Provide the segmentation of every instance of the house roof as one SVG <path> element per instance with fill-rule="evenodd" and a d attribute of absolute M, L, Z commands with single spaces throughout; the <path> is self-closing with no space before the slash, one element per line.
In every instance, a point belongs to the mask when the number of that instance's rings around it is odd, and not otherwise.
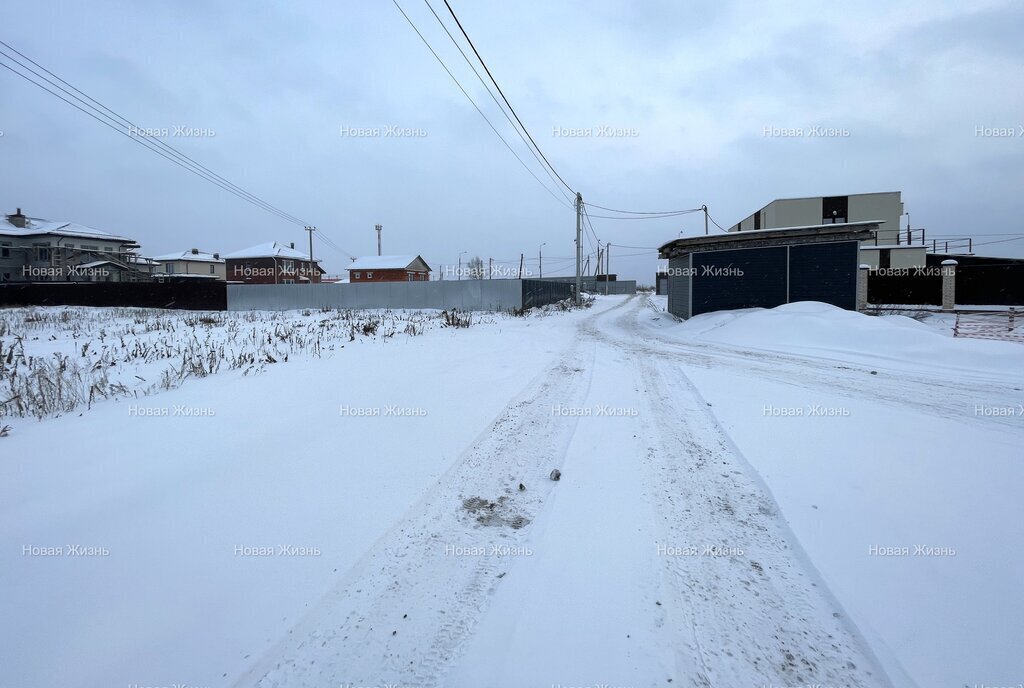
<path fill-rule="evenodd" d="M 287 245 L 281 244 L 275 241 L 252 246 L 223 256 L 226 259 L 278 258 L 293 259 L 304 260 L 308 262 L 309 258 L 308 254 L 303 253 Z M 315 262 L 320 263 L 315 258 Z"/>
<path fill-rule="evenodd" d="M 45 235 L 50 235 L 108 241 L 129 244 L 138 244 L 134 239 L 98 230 L 87 226 L 69 222 L 52 221 L 39 218 L 27 217 L 25 228 L 18 227 L 10 223 L 6 215 L 0 215 L 0 236 L 16 236 L 27 237 Z"/>
<path fill-rule="evenodd" d="M 189 251 L 183 251 L 185 252 L 165 254 L 157 256 L 153 256 L 150 260 L 167 262 L 174 261 L 206 262 L 219 263 L 225 263 L 224 259 L 220 257 L 214 257 L 214 254 L 200 251 L 196 253 Z"/>
<path fill-rule="evenodd" d="M 873 229 L 885 222 L 881 220 L 865 221 L 742 231 L 728 232 L 724 234 L 704 235 L 693 237 L 678 238 L 663 244 L 659 249 L 659 258 L 669 258 L 671 253 L 707 250 L 717 250 L 724 245 L 733 248 L 746 242 L 771 240 L 776 240 L 783 244 L 788 239 L 795 239 L 813 237 L 855 238 L 861 240 L 873 237 Z"/>
<path fill-rule="evenodd" d="M 346 270 L 369 270 L 400 269 L 429 272 L 430 268 L 419 255 L 387 255 L 385 256 L 366 256 L 358 258 L 348 266 Z"/>

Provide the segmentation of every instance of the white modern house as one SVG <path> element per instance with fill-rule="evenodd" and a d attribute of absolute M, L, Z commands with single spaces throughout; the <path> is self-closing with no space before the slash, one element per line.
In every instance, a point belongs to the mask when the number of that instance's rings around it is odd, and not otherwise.
<path fill-rule="evenodd" d="M 150 259 L 160 264 L 154 272 L 155 276 L 163 276 L 172 275 L 176 278 L 185 278 L 189 277 L 226 280 L 226 261 L 217 253 L 203 252 L 195 247 L 187 251 L 154 256 Z"/>
<path fill-rule="evenodd" d="M 730 228 L 729 232 L 808 227 L 824 225 L 866 222 L 877 222 L 879 226 L 872 239 L 861 242 L 859 261 L 874 268 L 895 268 L 925 266 L 927 252 L 922 230 L 913 230 L 907 229 L 901 231 L 901 218 L 905 213 L 900 191 L 776 199 Z"/>
<path fill-rule="evenodd" d="M 139 244 L 133 239 L 70 222 L 54 221 L 26 216 L 19 207 L 15 213 L 0 217 L 0 282 L 74 281 L 145 281 L 150 277 L 137 262 Z"/>

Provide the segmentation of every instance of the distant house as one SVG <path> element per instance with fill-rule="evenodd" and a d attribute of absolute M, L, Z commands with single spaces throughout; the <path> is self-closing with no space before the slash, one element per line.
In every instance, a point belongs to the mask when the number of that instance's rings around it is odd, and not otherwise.
<path fill-rule="evenodd" d="M 351 283 L 370 282 L 429 281 L 430 268 L 419 255 L 391 255 L 389 256 L 370 256 L 358 258 L 346 268 L 349 273 Z"/>
<path fill-rule="evenodd" d="M 324 272 L 317 261 L 310 262 L 309 256 L 295 249 L 294 244 L 286 245 L 275 242 L 269 242 L 224 255 L 227 280 L 234 283 L 257 284 L 276 284 L 319 283 Z"/>
<path fill-rule="evenodd" d="M 193 248 L 189 251 L 153 256 L 151 260 L 158 262 L 159 266 L 154 273 L 158 275 L 173 275 L 177 277 L 185 276 L 209 279 L 226 279 L 226 261 L 217 253 L 209 253 Z"/>
<path fill-rule="evenodd" d="M 26 216 L 19 207 L 15 213 L 0 217 L 0 282 L 74 281 L 149 281 L 148 270 L 137 264 L 139 244 L 135 240 L 70 222 L 58 222 Z"/>

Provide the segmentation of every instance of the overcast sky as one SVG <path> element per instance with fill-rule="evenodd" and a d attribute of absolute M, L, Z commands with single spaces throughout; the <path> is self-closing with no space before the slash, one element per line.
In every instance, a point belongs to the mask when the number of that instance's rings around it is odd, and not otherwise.
<path fill-rule="evenodd" d="M 1024 235 L 1024 3 L 1014 1 L 841 3 L 597 2 L 449 0 L 505 93 L 559 174 L 590 203 L 626 209 L 657 210 L 708 206 L 712 217 L 726 228 L 775 198 L 901 190 L 914 227 L 926 227 L 930 235 Z M 546 274 L 571 272 L 575 214 L 529 154 L 423 2 L 399 2 L 502 135 L 551 191 L 544 190 L 494 134 L 390 1 L 257 4 L 218 0 L 37 2 L 5 5 L 0 38 L 141 127 L 170 130 L 165 141 L 250 192 L 323 230 L 334 242 L 355 255 L 376 253 L 375 223 L 384 224 L 384 253 L 422 254 L 435 270 L 473 255 L 516 263 L 522 251 L 532 271 L 542 242 Z M 306 232 L 188 173 L 0 68 L 0 206 L 48 219 L 73 221 L 138 239 L 147 255 L 197 248 L 225 253 L 274 239 L 306 247 Z M 612 242 L 612 272 L 652 284 L 657 254 L 629 247 L 654 247 L 680 234 L 704 233 L 701 214 L 656 221 L 592 220 L 599 239 Z M 765 128 L 809 130 L 816 125 L 848 132 L 848 136 L 765 136 Z M 330 273 L 341 273 L 349 258 L 318 243 L 314 250 Z M 1024 240 L 978 248 L 980 254 L 1024 256 Z M 215 136 L 174 136 L 175 126 L 211 130 Z M 382 130 L 380 136 L 342 136 L 342 127 Z M 978 136 L 978 127 L 1006 129 L 1014 136 Z M 557 131 L 588 128 L 595 136 L 558 136 Z M 597 136 L 601 126 L 624 130 L 625 136 Z M 412 136 L 386 136 L 388 126 L 411 130 Z M 447 18 L 442 0 L 430 1 Z"/>

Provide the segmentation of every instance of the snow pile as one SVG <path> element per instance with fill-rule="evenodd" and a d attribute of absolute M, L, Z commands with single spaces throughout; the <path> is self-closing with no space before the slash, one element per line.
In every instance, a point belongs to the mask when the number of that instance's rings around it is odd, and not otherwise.
<path fill-rule="evenodd" d="M 981 371 L 1019 371 L 1024 351 L 1019 344 L 1008 342 L 954 339 L 923 323 L 902 315 L 871 316 L 818 302 L 799 302 L 768 309 L 750 309 L 718 312 L 697 316 L 678 325 L 678 332 L 685 338 L 745 348 L 805 353 L 824 357 L 877 362 L 907 362 L 926 367 L 939 367 Z"/>

